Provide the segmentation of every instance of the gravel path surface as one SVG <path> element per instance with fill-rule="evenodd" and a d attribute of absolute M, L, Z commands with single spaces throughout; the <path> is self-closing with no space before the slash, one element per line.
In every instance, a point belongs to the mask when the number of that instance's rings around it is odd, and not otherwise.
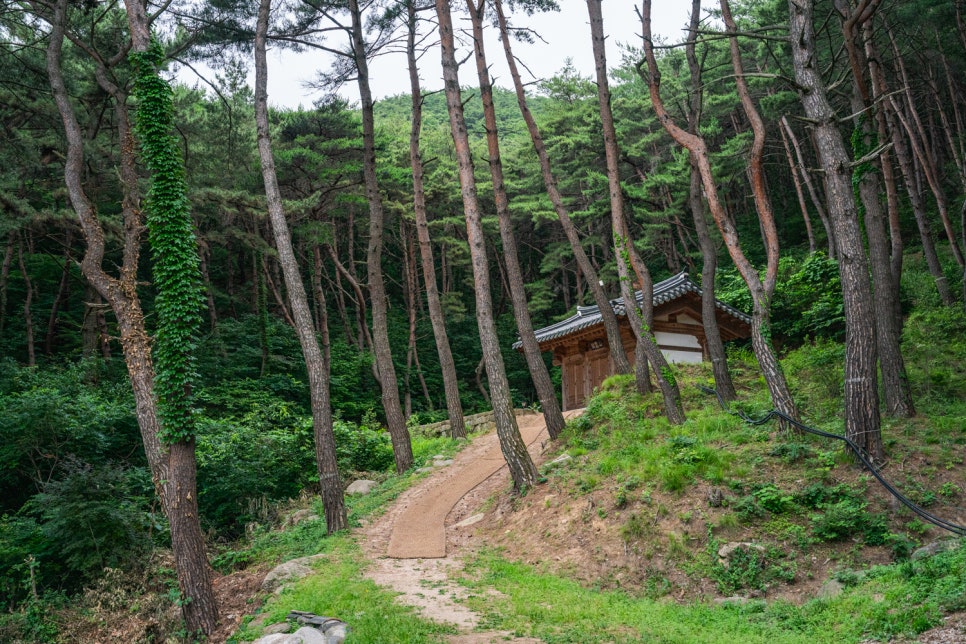
<path fill-rule="evenodd" d="M 378 584 L 400 592 L 399 602 L 417 607 L 426 618 L 456 625 L 462 634 L 450 638 L 451 644 L 486 644 L 490 642 L 512 642 L 518 644 L 540 644 L 540 640 L 529 638 L 513 638 L 512 634 L 500 631 L 473 632 L 481 618 L 459 601 L 467 595 L 466 589 L 449 581 L 450 573 L 463 567 L 461 555 L 479 544 L 474 542 L 472 525 L 486 499 L 502 488 L 509 486 L 510 480 L 495 431 L 478 437 L 457 455 L 453 464 L 434 472 L 421 482 L 401 495 L 389 510 L 372 524 L 364 527 L 364 550 L 372 563 L 366 575 Z M 539 465 L 548 438 L 542 414 L 528 413 L 517 417 L 521 433 L 535 462 Z"/>

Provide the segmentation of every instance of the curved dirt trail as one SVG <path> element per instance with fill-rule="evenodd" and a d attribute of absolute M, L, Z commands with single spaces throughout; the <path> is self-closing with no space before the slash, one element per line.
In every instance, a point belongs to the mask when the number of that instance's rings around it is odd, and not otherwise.
<path fill-rule="evenodd" d="M 452 644 L 484 644 L 490 642 L 515 642 L 519 644 L 538 644 L 540 640 L 529 638 L 512 639 L 506 632 L 470 633 L 479 624 L 479 616 L 457 601 L 466 597 L 465 589 L 449 581 L 449 573 L 462 567 L 461 553 L 472 548 L 472 528 L 483 502 L 498 490 L 509 485 L 509 475 L 495 431 L 479 436 L 456 456 L 452 465 L 439 469 L 402 495 L 385 514 L 370 525 L 363 527 L 365 552 L 372 563 L 366 575 L 376 583 L 402 593 L 397 601 L 417 607 L 426 618 L 456 625 L 462 633 L 449 639 Z M 527 413 L 517 417 L 521 433 L 535 462 L 539 464 L 548 438 L 542 414 Z"/>

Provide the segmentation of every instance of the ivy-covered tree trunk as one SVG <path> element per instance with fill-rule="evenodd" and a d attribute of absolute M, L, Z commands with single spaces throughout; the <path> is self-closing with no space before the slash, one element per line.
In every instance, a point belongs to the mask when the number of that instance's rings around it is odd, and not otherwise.
<path fill-rule="evenodd" d="M 619 176 L 619 151 L 611 107 L 604 46 L 604 36 L 601 0 L 587 0 L 596 70 L 599 106 L 603 130 L 611 211 L 612 230 L 621 292 L 627 317 L 639 346 L 642 346 L 652 367 L 664 400 L 665 412 L 670 423 L 681 424 L 685 419 L 679 390 L 672 369 L 658 346 L 653 333 L 640 314 L 633 291 L 629 265 L 632 260 L 631 241 L 623 210 L 624 205 Z M 635 269 L 641 271 L 641 280 L 650 282 L 650 275 L 642 261 Z M 638 389 L 646 389 L 647 384 L 639 382 Z"/>
<path fill-rule="evenodd" d="M 65 180 L 71 204 L 78 216 L 87 246 L 81 264 L 81 271 L 103 298 L 108 301 L 117 319 L 120 339 L 134 396 L 136 415 L 153 481 L 170 525 L 176 567 L 183 601 L 182 612 L 189 631 L 207 633 L 214 631 L 217 613 L 198 515 L 194 473 L 194 441 L 179 441 L 169 447 L 163 443 L 157 405 L 151 341 L 146 331 L 137 289 L 138 262 L 143 224 L 139 200 L 134 141 L 129 122 L 125 94 L 108 80 L 108 75 L 102 65 L 97 68 L 98 81 L 114 101 L 120 147 L 118 174 L 122 185 L 123 249 L 119 277 L 113 278 L 104 271 L 105 235 L 94 208 L 83 187 L 84 163 L 83 137 L 67 92 L 61 69 L 61 55 L 66 26 L 67 0 L 62 0 L 54 6 L 51 35 L 47 56 L 47 69 L 53 95 L 65 129 L 67 148 L 65 163 Z M 185 247 L 193 248 L 192 236 Z"/>
<path fill-rule="evenodd" d="M 789 32 L 795 76 L 805 111 L 812 124 L 819 161 L 824 171 L 829 212 L 834 227 L 846 322 L 845 363 L 845 433 L 875 460 L 884 457 L 877 385 L 875 339 L 870 330 L 875 326 L 869 275 L 851 182 L 851 162 L 838 127 L 838 121 L 829 103 L 825 84 L 821 77 L 815 49 L 813 22 L 813 2 L 809 0 L 789 0 L 790 28 Z"/>
<path fill-rule="evenodd" d="M 201 327 L 202 296 L 198 249 L 188 205 L 185 171 L 172 130 L 173 105 L 171 88 L 158 72 L 164 58 L 160 45 L 142 39 L 147 23 L 135 25 L 136 16 L 144 7 L 128 13 L 134 47 L 130 55 L 135 77 L 133 95 L 137 103 L 135 126 L 145 164 L 151 172 L 151 184 L 145 205 L 146 219 L 152 254 L 152 273 L 156 290 L 155 309 L 157 321 L 153 350 L 155 369 L 155 392 L 161 424 L 161 442 L 167 445 L 170 466 L 167 492 L 172 544 L 182 597 L 182 609 L 188 632 L 211 634 L 219 618 L 199 519 L 195 473 L 195 428 L 193 388 L 196 371 L 197 338 Z"/>
<path fill-rule="evenodd" d="M 309 382 L 317 466 L 328 534 L 347 528 L 347 517 L 342 484 L 338 469 L 330 399 L 328 366 L 316 336 L 307 296 L 295 255 L 278 185 L 271 143 L 267 99 L 267 69 L 266 46 L 271 0 L 260 0 L 254 46 L 256 79 L 255 84 L 255 107 L 258 147 L 269 215 L 295 328 L 306 364 Z"/>
<path fill-rule="evenodd" d="M 422 118 L 422 99 L 417 65 L 415 41 L 417 28 L 415 0 L 407 0 L 408 33 L 407 44 L 407 54 L 411 93 L 412 113 L 410 136 L 410 158 L 413 183 L 413 203 L 418 243 L 428 308 L 442 374 L 451 438 L 466 438 L 466 430 L 459 392 L 458 379 L 446 329 L 445 320 L 436 279 L 435 265 L 429 231 L 423 175 L 424 171 L 420 146 L 420 138 Z"/>
<path fill-rule="evenodd" d="M 507 274 L 507 278 L 513 310 L 530 375 L 537 392 L 550 439 L 556 439 L 563 430 L 565 423 L 557 397 L 535 335 L 528 309 L 528 304 L 509 207 L 509 201 L 504 180 L 497 121 L 492 88 L 484 49 L 483 28 L 484 1 L 468 0 L 467 4 L 471 19 L 476 64 L 484 113 L 489 166 Z"/>
<path fill-rule="evenodd" d="M 520 494 L 537 483 L 539 475 L 523 441 L 515 417 L 509 387 L 493 316 L 489 274 L 484 237 L 473 169 L 472 159 L 464 115 L 458 76 L 452 20 L 448 0 L 436 0 L 435 4 L 438 17 L 444 85 L 451 129 L 458 165 L 467 234 L 472 261 L 478 325 L 498 438 L 516 490 Z"/>
<path fill-rule="evenodd" d="M 631 365 L 624 350 L 617 318 L 610 304 L 596 270 L 584 250 L 577 230 L 564 203 L 551 168 L 550 162 L 542 136 L 528 105 L 524 88 L 512 50 L 510 30 L 503 9 L 501 0 L 495 0 L 494 4 L 499 22 L 501 37 L 507 62 L 513 81 L 518 103 L 539 160 L 546 190 L 569 243 L 577 264 L 601 314 L 611 359 L 615 374 L 632 374 Z"/>
<path fill-rule="evenodd" d="M 411 440 L 401 406 L 397 379 L 388 336 L 388 306 L 382 264 L 382 257 L 385 216 L 376 173 L 375 133 L 373 103 L 369 81 L 367 54 L 363 37 L 362 18 L 358 0 L 349 0 L 348 5 L 352 20 L 351 34 L 353 58 L 356 70 L 356 77 L 360 92 L 363 133 L 363 173 L 366 197 L 369 208 L 369 239 L 367 257 L 368 282 L 372 313 L 372 339 L 387 426 L 391 439 L 397 472 L 401 473 L 409 469 L 413 463 Z"/>

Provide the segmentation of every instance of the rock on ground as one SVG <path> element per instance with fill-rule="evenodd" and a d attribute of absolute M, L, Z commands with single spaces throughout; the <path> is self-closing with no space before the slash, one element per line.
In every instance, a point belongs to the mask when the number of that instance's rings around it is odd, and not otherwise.
<path fill-rule="evenodd" d="M 280 588 L 285 584 L 298 580 L 312 572 L 311 564 L 318 559 L 326 558 L 324 554 L 316 555 L 294 559 L 283 563 L 277 566 L 267 574 L 261 585 L 262 590 L 266 592 L 274 592 Z"/>
<path fill-rule="evenodd" d="M 370 480 L 360 479 L 352 482 L 346 489 L 346 494 L 351 495 L 359 495 L 368 494 L 374 490 L 378 486 L 377 482 Z"/>

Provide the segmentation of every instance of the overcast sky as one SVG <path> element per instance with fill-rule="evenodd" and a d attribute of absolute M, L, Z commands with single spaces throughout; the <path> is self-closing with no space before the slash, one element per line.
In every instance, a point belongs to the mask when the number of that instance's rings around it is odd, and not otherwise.
<path fill-rule="evenodd" d="M 514 42 L 514 53 L 538 79 L 549 78 L 563 68 L 568 57 L 582 75 L 593 77 L 594 68 L 586 4 L 584 0 L 559 0 L 561 11 L 542 14 L 529 18 L 523 14 L 510 16 L 511 24 L 517 27 L 529 26 L 537 31 L 546 42 L 524 43 Z M 329 68 L 331 59 L 319 51 L 298 54 L 270 49 L 268 55 L 269 73 L 268 98 L 271 105 L 294 108 L 300 105 L 309 108 L 320 94 L 304 86 L 305 81 L 312 81 L 317 71 Z M 607 36 L 608 68 L 615 68 L 621 61 L 619 44 L 641 45 L 641 24 L 635 11 L 637 0 L 603 0 L 604 29 Z M 370 65 L 371 86 L 376 99 L 410 92 L 405 53 L 379 55 Z M 661 35 L 670 43 L 682 41 L 691 3 L 680 0 L 658 0 L 652 10 L 652 29 L 656 38 Z M 496 86 L 513 88 L 501 44 L 490 28 L 485 49 Z M 441 89 L 442 85 L 439 50 L 437 45 L 420 59 L 421 79 L 424 91 Z M 475 68 L 470 59 L 460 70 L 460 82 L 466 87 L 477 83 Z M 463 3 L 454 2 L 454 27 L 469 30 L 469 18 L 455 9 Z M 342 88 L 341 94 L 354 103 L 359 102 L 355 82 Z M 186 69 L 177 74 L 182 82 L 193 86 L 198 80 Z M 521 69 L 525 82 L 533 80 Z M 254 87 L 253 72 L 248 83 Z"/>

